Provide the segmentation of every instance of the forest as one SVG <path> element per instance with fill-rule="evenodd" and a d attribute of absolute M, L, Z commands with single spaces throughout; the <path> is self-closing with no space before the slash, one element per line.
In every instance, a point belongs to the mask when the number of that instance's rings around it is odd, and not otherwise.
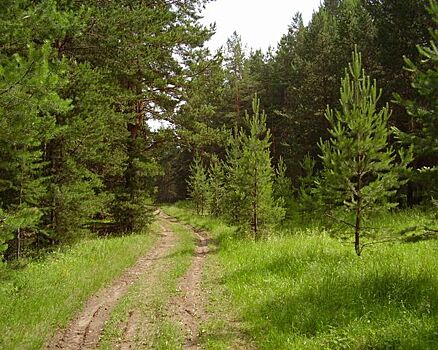
<path fill-rule="evenodd" d="M 206 45 L 216 28 L 199 23 L 208 0 L 2 0 L 0 11 L 0 301 L 1 349 L 57 349 L 65 347 L 49 342 L 57 330 L 65 328 L 89 298 L 146 256 L 165 254 L 158 242 L 163 239 L 173 248 L 166 266 L 144 265 L 152 279 L 138 280 L 123 302 L 111 304 L 102 320 L 99 348 L 210 349 L 428 349 L 438 348 L 438 1 L 434 0 L 324 0 L 306 25 L 300 13 L 291 14 L 291 23 L 277 45 L 264 52 L 248 48 L 237 31 L 214 53 Z M 182 322 L 194 326 L 187 331 L 160 314 L 147 334 L 138 322 L 158 304 L 180 316 L 178 297 L 171 293 L 186 289 L 211 297 L 210 313 L 196 309 L 202 320 Z M 130 339 L 129 321 L 121 334 L 121 322 L 141 304 L 146 313 L 133 317 L 140 341 Z M 94 348 L 86 337 L 78 349 Z M 156 299 L 140 300 L 141 294 L 156 295 Z M 75 343 L 65 333 L 62 341 Z M 183 279 L 191 271 L 194 281 Z"/>

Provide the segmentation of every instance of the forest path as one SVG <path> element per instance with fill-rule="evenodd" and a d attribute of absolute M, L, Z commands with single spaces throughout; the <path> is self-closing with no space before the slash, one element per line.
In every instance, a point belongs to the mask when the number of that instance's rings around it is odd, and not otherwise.
<path fill-rule="evenodd" d="M 184 333 L 184 340 L 182 346 L 183 350 L 214 349 L 247 350 L 253 350 L 257 349 L 249 337 L 233 307 L 230 295 L 224 283 L 225 279 L 223 268 L 216 254 L 218 247 L 209 232 L 178 220 L 165 214 L 168 221 L 183 227 L 195 236 L 197 243 L 193 260 L 191 265 L 181 280 L 177 290 L 181 293 L 173 298 L 169 304 L 167 314 L 173 322 L 177 322 Z"/>
<path fill-rule="evenodd" d="M 149 274 L 161 264 L 161 261 L 177 243 L 178 239 L 174 232 L 163 227 L 162 228 L 159 239 L 151 250 L 137 261 L 135 265 L 125 271 L 120 277 L 113 281 L 111 285 L 101 290 L 87 301 L 82 311 L 71 322 L 65 330 L 58 332 L 45 348 L 46 350 L 61 349 L 76 350 L 95 349 L 98 345 L 102 331 L 109 316 L 113 308 L 129 289 L 142 275 Z M 133 313 L 127 322 L 126 335 L 129 336 L 134 326 L 133 324 L 136 314 Z M 160 224 L 164 220 L 160 212 L 158 219 Z M 120 347 L 125 348 L 124 344 Z"/>
<path fill-rule="evenodd" d="M 216 338 L 227 338 L 220 348 L 235 349 L 254 349 L 246 341 L 235 320 L 229 317 L 230 313 L 219 307 L 212 313 L 210 309 L 213 291 L 223 289 L 215 277 L 208 276 L 212 272 L 212 266 L 221 267 L 208 256 L 212 252 L 209 246 L 210 239 L 208 233 L 187 224 L 182 223 L 160 211 L 156 218 L 160 237 L 151 250 L 111 284 L 89 299 L 84 308 L 71 322 L 66 329 L 59 332 L 45 348 L 46 350 L 63 349 L 74 350 L 105 349 L 185 349 L 190 350 L 211 348 L 209 342 Z M 213 320 L 221 320 L 227 326 L 222 326 L 218 334 L 210 334 L 206 329 Z M 194 251 L 193 237 L 197 241 Z M 222 299 L 222 295 L 216 294 L 216 298 Z"/>

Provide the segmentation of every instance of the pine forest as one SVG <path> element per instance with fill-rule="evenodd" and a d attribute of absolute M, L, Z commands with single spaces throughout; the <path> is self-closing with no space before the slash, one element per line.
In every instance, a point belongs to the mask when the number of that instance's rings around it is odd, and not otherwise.
<path fill-rule="evenodd" d="M 307 23 L 300 12 L 290 14 L 291 22 L 279 41 L 267 50 L 249 48 L 237 30 L 215 51 L 207 45 L 216 32 L 215 24 L 202 25 L 203 11 L 212 0 L 0 0 L 0 349 L 438 349 L 438 0 L 322 0 Z M 241 16 L 251 21 L 251 5 Z"/>

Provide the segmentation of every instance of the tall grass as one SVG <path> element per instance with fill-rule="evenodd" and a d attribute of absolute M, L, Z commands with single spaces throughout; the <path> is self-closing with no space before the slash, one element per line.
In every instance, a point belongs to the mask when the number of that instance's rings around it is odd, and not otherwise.
<path fill-rule="evenodd" d="M 40 349 L 43 345 L 54 333 L 57 328 L 65 326 L 73 315 L 81 309 L 87 299 L 95 292 L 121 274 L 126 267 L 134 264 L 138 257 L 147 251 L 155 240 L 155 235 L 150 234 L 132 235 L 123 237 L 82 241 L 67 251 L 54 253 L 43 260 L 32 262 L 23 269 L 19 270 L 4 270 L 0 280 L 0 349 Z"/>
<path fill-rule="evenodd" d="M 361 258 L 356 256 L 351 246 L 331 237 L 323 231 L 312 228 L 300 234 L 272 236 L 265 240 L 254 242 L 248 239 L 222 238 L 218 256 L 223 267 L 222 277 L 231 293 L 234 306 L 249 329 L 251 335 L 261 349 L 438 349 L 438 241 L 427 241 L 405 244 L 382 244 L 368 247 Z M 191 223 L 208 227 L 215 235 L 224 236 L 224 225 L 216 219 L 205 224 L 206 218 L 199 218 L 181 207 L 172 209 L 168 212 L 181 218 L 189 219 Z M 402 218 L 412 222 L 408 211 L 380 220 L 399 229 Z M 420 212 L 414 212 L 417 221 L 422 220 Z"/>

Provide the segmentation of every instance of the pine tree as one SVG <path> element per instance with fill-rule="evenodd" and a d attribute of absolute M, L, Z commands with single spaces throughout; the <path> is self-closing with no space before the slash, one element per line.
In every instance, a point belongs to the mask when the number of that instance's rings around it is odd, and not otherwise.
<path fill-rule="evenodd" d="M 293 193 L 292 180 L 286 175 L 287 168 L 282 157 L 280 157 L 277 166 L 275 170 L 275 175 L 273 187 L 273 197 L 279 207 L 285 208 L 285 212 L 290 218 L 291 214 Z"/>
<path fill-rule="evenodd" d="M 204 216 L 204 212 L 207 206 L 209 195 L 209 185 L 206 171 L 199 156 L 196 156 L 193 161 L 192 165 L 190 168 L 191 174 L 188 181 L 189 189 L 189 193 L 191 197 L 195 204 L 197 213 Z"/>
<path fill-rule="evenodd" d="M 1 207 L 10 222 L 15 223 L 7 226 L 15 228 L 13 236 L 7 235 L 11 240 L 7 256 L 20 258 L 25 235 L 31 242 L 47 234 L 47 229 L 43 227 L 41 218 L 45 209 L 44 199 L 48 190 L 48 179 L 43 172 L 45 167 L 43 147 L 45 143 L 53 137 L 56 132 L 55 119 L 53 115 L 57 113 L 66 113 L 70 108 L 70 101 L 62 99 L 56 91 L 65 84 L 61 73 L 65 68 L 65 62 L 52 62 L 51 58 L 53 51 L 48 42 L 41 46 L 29 45 L 28 49 L 21 54 L 16 53 L 12 56 L 0 55 L 0 189 Z M 6 243 L 0 237 L 0 245 Z"/>
<path fill-rule="evenodd" d="M 183 87 L 188 83 L 195 52 L 209 35 L 209 30 L 198 24 L 197 10 L 205 1 L 188 0 L 151 6 L 150 2 L 135 0 L 122 0 L 115 2 L 88 1 L 24 0 L 20 1 L 5 1 L 0 12 L 0 162 L 0 206 L 6 216 L 26 225 L 17 230 L 14 236 L 19 250 L 21 234 L 48 237 L 50 241 L 62 242 L 82 232 L 88 232 L 92 222 L 97 218 L 115 219 L 124 231 L 142 227 L 150 220 L 152 196 L 155 190 L 155 177 L 162 172 L 150 151 L 154 143 L 153 134 L 147 126 L 147 118 L 172 116 L 182 97 Z"/>
<path fill-rule="evenodd" d="M 105 78 L 114 88 L 111 95 L 115 100 L 112 105 L 116 111 L 123 114 L 125 129 L 115 129 L 120 133 L 125 132 L 124 138 L 119 142 L 125 153 L 125 169 L 105 181 L 106 186 L 115 197 L 111 211 L 119 226 L 124 230 L 130 230 L 148 222 L 153 210 L 150 205 L 154 191 L 155 179 L 161 172 L 151 150 L 154 144 L 154 136 L 147 124 L 147 119 L 171 119 L 182 98 L 184 87 L 195 74 L 189 71 L 194 59 L 193 52 L 209 37 L 209 31 L 198 23 L 197 10 L 205 1 L 186 0 L 175 3 L 161 2 L 156 6 L 147 1 L 133 0 L 122 0 L 115 2 L 105 2 L 90 0 L 92 15 L 92 30 L 85 31 L 84 35 L 71 41 L 67 39 L 66 52 L 82 61 L 89 62 L 92 66 L 101 68 L 106 74 Z M 76 47 L 86 47 L 86 50 L 76 50 Z M 192 75 L 190 79 L 186 78 L 188 74 Z"/>
<path fill-rule="evenodd" d="M 232 35 L 227 41 L 227 51 L 226 64 L 228 69 L 229 77 L 229 82 L 232 87 L 233 92 L 234 104 L 234 125 L 236 126 L 240 125 L 242 103 L 241 88 L 243 77 L 245 56 L 244 47 L 241 37 L 235 31 Z"/>
<path fill-rule="evenodd" d="M 396 135 L 403 144 L 413 145 L 417 159 L 421 161 L 425 167 L 420 172 L 416 174 L 422 178 L 422 184 L 430 182 L 430 186 L 426 186 L 429 196 L 437 193 L 438 181 L 438 97 L 438 29 L 430 28 L 431 39 L 430 44 L 426 46 L 417 46 L 418 51 L 421 58 L 421 62 L 415 63 L 409 58 L 405 57 L 405 69 L 413 75 L 412 87 L 419 93 L 416 100 L 403 99 L 398 93 L 396 96 L 397 101 L 406 108 L 407 112 L 412 118 L 413 124 L 417 126 L 410 132 L 404 132 L 395 127 L 394 128 Z M 438 24 L 438 1 L 431 1 L 428 10 L 434 21 Z"/>
<path fill-rule="evenodd" d="M 210 163 L 209 176 L 209 180 L 210 194 L 209 203 L 210 213 L 215 216 L 219 216 L 222 211 L 222 202 L 224 195 L 224 182 L 225 176 L 223 166 L 217 156 L 213 155 Z"/>
<path fill-rule="evenodd" d="M 51 209 L 45 219 L 53 232 L 52 238 L 59 242 L 75 239 L 75 237 L 89 231 L 90 223 L 96 216 L 108 218 L 111 204 L 116 198 L 112 188 L 108 185 L 109 179 L 123 175 L 126 165 L 125 142 L 127 135 L 124 115 L 113 110 L 111 94 L 115 93 L 112 85 L 105 81 L 105 77 L 99 68 L 93 68 L 88 64 L 76 64 L 72 63 L 69 68 L 68 76 L 69 81 L 63 92 L 66 96 L 74 96 L 73 107 L 68 113 L 56 116 L 56 123 L 59 130 L 46 146 L 45 158 L 48 164 L 47 173 L 51 180 L 46 206 Z"/>
<path fill-rule="evenodd" d="M 274 171 L 271 165 L 271 160 L 269 148 L 270 144 L 270 133 L 266 126 L 266 116 L 264 112 L 260 113 L 260 100 L 255 95 L 252 105 L 254 115 L 250 116 L 246 113 L 245 121 L 249 131 L 248 135 L 242 127 L 231 140 L 227 155 L 227 198 L 226 202 L 228 217 L 245 229 L 249 227 L 257 240 L 260 236 L 261 231 L 270 225 L 278 223 L 284 216 L 284 210 L 275 205 L 273 197 L 273 185 Z"/>
<path fill-rule="evenodd" d="M 389 131 L 387 123 L 390 116 L 390 112 L 387 106 L 378 111 L 377 104 L 380 94 L 375 81 L 371 82 L 370 77 L 365 75 L 362 65 L 360 53 L 355 49 L 352 55 L 352 62 L 346 70 L 341 86 L 341 96 L 340 100 L 341 110 L 335 111 L 328 107 L 325 115 L 331 126 L 330 132 L 331 140 L 324 142 L 320 142 L 324 167 L 322 189 L 326 198 L 337 204 L 342 204 L 355 213 L 355 252 L 360 256 L 362 249 L 360 239 L 364 215 L 379 207 L 391 208 L 397 204 L 391 202 L 389 197 L 395 193 L 395 189 L 401 185 L 399 174 L 412 158 L 409 152 L 400 152 L 401 163 L 396 164 L 396 154 L 388 144 Z"/>

